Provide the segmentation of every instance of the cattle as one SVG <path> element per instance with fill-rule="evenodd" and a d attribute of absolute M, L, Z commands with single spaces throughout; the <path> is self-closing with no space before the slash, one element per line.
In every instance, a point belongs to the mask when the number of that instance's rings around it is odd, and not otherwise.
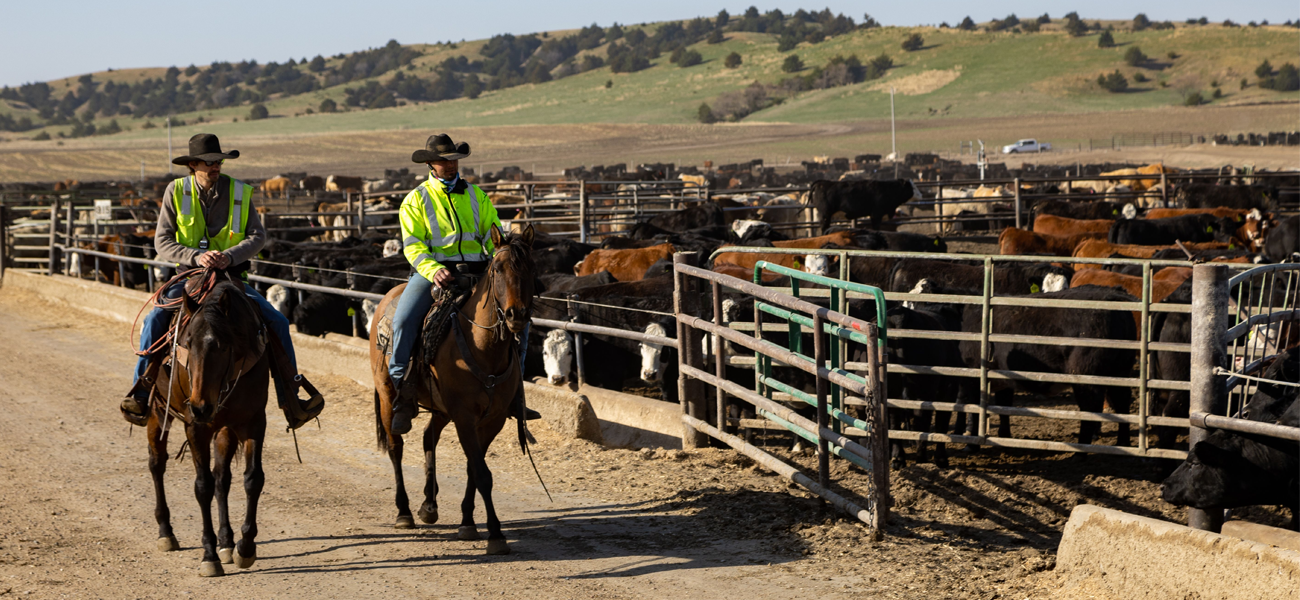
<path fill-rule="evenodd" d="M 835 215 L 842 212 L 847 220 L 870 216 L 872 229 L 880 229 L 883 220 L 893 215 L 898 207 L 911 200 L 919 200 L 923 197 L 919 189 L 910 179 L 837 182 L 825 180 L 814 181 L 811 187 L 810 205 L 817 210 L 819 230 L 823 235 L 828 233 L 829 226 Z"/>
<path fill-rule="evenodd" d="M 728 264 L 715 264 L 711 267 L 711 271 L 746 281 L 753 282 L 753 268 L 747 269 L 740 266 Z M 789 285 L 789 278 L 770 271 L 761 271 L 761 283 L 764 285 L 778 287 L 785 287 Z"/>
<path fill-rule="evenodd" d="M 1005 228 L 999 236 L 998 240 L 999 254 L 1004 255 L 1033 255 L 1044 254 L 1060 256 L 1071 256 L 1074 250 L 1081 242 L 1089 240 L 1101 240 L 1105 234 L 1091 233 L 1080 233 L 1069 236 L 1062 236 L 1042 234 L 1036 231 L 1029 231 L 1013 228 Z"/>
<path fill-rule="evenodd" d="M 573 353 L 573 338 L 567 331 L 555 329 L 547 333 L 542 348 L 542 356 L 544 367 L 548 382 L 554 385 L 559 385 L 567 382 L 572 369 Z"/>
<path fill-rule="evenodd" d="M 290 306 L 290 297 L 289 290 L 283 286 L 278 284 L 274 284 L 267 289 L 265 297 L 272 307 L 287 317 L 292 316 Z"/>
<path fill-rule="evenodd" d="M 558 293 L 575 291 L 581 289 L 611 284 L 617 281 L 608 271 L 602 271 L 594 274 L 580 277 L 563 273 L 551 273 L 538 276 L 544 287 L 543 292 L 553 292 Z"/>
<path fill-rule="evenodd" d="M 987 187 L 982 185 L 974 190 L 944 189 L 942 193 L 945 201 L 936 205 L 936 212 L 938 216 L 961 217 L 967 215 L 982 215 L 991 214 L 996 206 L 993 200 L 1013 197 L 1012 193 L 1001 187 Z M 942 225 L 942 230 L 948 232 L 966 229 L 960 221 L 945 221 Z M 956 200 L 968 200 L 963 202 Z"/>
<path fill-rule="evenodd" d="M 1032 231 L 1036 233 L 1058 236 L 1071 236 L 1083 233 L 1097 233 L 1104 237 L 1110 230 L 1115 222 L 1115 219 L 1075 219 L 1045 214 L 1035 217 L 1033 224 Z"/>
<path fill-rule="evenodd" d="M 1190 313 L 1153 311 L 1151 315 L 1151 340 L 1163 344 L 1185 344 L 1191 342 L 1191 317 Z M 1150 362 L 1150 378 L 1169 381 L 1190 381 L 1190 353 L 1162 350 L 1153 352 Z M 1186 419 L 1189 409 L 1189 392 L 1184 390 L 1152 389 L 1151 415 Z M 1160 300 L 1166 304 L 1190 305 L 1192 283 L 1189 277 L 1177 289 Z M 1156 427 L 1153 432 L 1156 438 L 1157 448 L 1173 449 L 1179 432 L 1176 428 Z"/>
<path fill-rule="evenodd" d="M 798 223 L 812 221 L 807 203 L 808 193 L 797 195 L 784 195 L 764 200 L 760 199 L 762 207 L 755 211 L 755 218 L 767 223 L 777 225 L 792 225 Z M 808 227 L 801 226 L 796 229 L 788 227 L 782 228 L 794 235 L 811 235 Z"/>
<path fill-rule="evenodd" d="M 1107 258 L 1117 255 L 1130 258 L 1151 258 L 1153 254 L 1162 250 L 1178 248 L 1172 245 L 1160 246 L 1152 246 L 1129 244 L 1112 244 L 1102 240 L 1086 240 L 1079 243 L 1072 254 L 1075 258 Z M 1219 242 L 1206 242 L 1204 243 L 1183 243 L 1181 246 L 1192 252 L 1207 250 L 1213 250 L 1232 249 L 1230 244 Z M 1101 268 L 1101 265 L 1081 264 L 1076 265 L 1076 269 Z"/>
<path fill-rule="evenodd" d="M 143 264 L 101 257 L 84 257 L 85 265 L 89 267 L 98 266 L 102 280 L 117 286 L 135 288 L 148 283 L 148 274 Z M 103 236 L 89 247 L 99 252 L 125 257 L 145 258 L 145 249 L 153 247 L 154 231 L 135 233 L 110 234 Z M 83 267 L 80 263 L 82 259 L 79 254 L 72 254 L 79 259 L 76 265 L 69 265 L 69 271 L 80 274 Z"/>
<path fill-rule="evenodd" d="M 713 265 L 733 265 L 752 270 L 757 261 L 764 261 L 792 268 L 802 268 L 796 263 L 801 263 L 803 255 L 796 254 L 721 252 L 715 257 Z M 772 242 L 773 247 L 784 248 L 819 249 L 829 244 L 851 248 L 856 247 L 853 231 L 841 231 L 830 234 L 811 238 Z"/>
<path fill-rule="evenodd" d="M 918 259 L 900 259 L 894 266 L 886 290 L 896 292 L 906 292 L 913 289 L 922 279 L 928 279 L 935 284 L 959 294 L 978 295 L 983 294 L 984 280 L 984 266 L 956 264 L 944 260 Z M 1045 264 L 1034 263 L 1011 266 L 995 266 L 993 277 L 993 294 L 998 296 L 1060 291 L 1064 289 L 1072 273 L 1069 269 Z"/>
<path fill-rule="evenodd" d="M 1087 285 L 1094 285 L 1106 287 L 1120 287 L 1137 298 L 1142 296 L 1142 277 L 1123 274 L 1101 269 L 1084 269 L 1076 272 L 1069 283 L 1071 288 Z M 1174 292 L 1185 281 L 1191 277 L 1192 269 L 1188 267 L 1164 267 L 1152 274 L 1151 291 L 1151 302 L 1160 302 Z"/>
<path fill-rule="evenodd" d="M 682 232 L 699 228 L 724 226 L 724 218 L 721 206 L 713 202 L 700 202 L 677 211 L 657 215 L 649 219 L 646 223 L 668 232 Z"/>
<path fill-rule="evenodd" d="M 964 367 L 958 341 L 936 340 L 907 337 L 892 337 L 889 344 L 889 363 L 928 367 Z M 890 309 L 887 314 L 889 331 L 904 330 L 915 330 L 961 332 L 961 315 L 959 310 L 940 305 L 933 305 L 920 308 L 901 306 Z M 898 390 L 899 397 L 908 400 L 948 401 L 957 396 L 957 380 L 952 377 L 916 374 L 890 374 L 889 390 Z M 950 412 L 890 409 L 891 419 L 900 424 L 910 421 L 908 429 L 925 432 L 948 433 Z M 905 452 L 901 443 L 894 441 L 891 450 L 893 464 L 897 469 L 906 465 Z M 934 463 L 941 468 L 948 468 L 946 446 L 940 442 L 936 448 Z M 927 460 L 927 442 L 917 442 L 917 461 Z"/>
<path fill-rule="evenodd" d="M 1230 218 L 1242 223 L 1251 213 L 1259 214 L 1257 209 L 1242 209 L 1218 207 L 1219 208 L 1155 208 L 1147 210 L 1142 217 L 1149 220 L 1184 216 L 1194 214 L 1209 214 L 1219 218 Z"/>
<path fill-rule="evenodd" d="M 766 240 L 771 242 L 789 240 L 788 236 L 778 231 L 774 230 L 771 224 L 760 220 L 738 220 L 731 223 L 731 241 L 739 245 L 751 245 L 756 240 Z"/>
<path fill-rule="evenodd" d="M 854 282 L 873 286 L 885 290 L 889 289 L 889 281 L 895 265 L 901 259 L 889 257 L 871 256 L 849 256 L 849 279 Z"/>
<path fill-rule="evenodd" d="M 679 174 L 678 179 L 682 181 L 686 190 L 697 189 L 704 189 L 709 187 L 709 182 L 706 176 L 701 175 Z"/>
<path fill-rule="evenodd" d="M 331 192 L 361 192 L 363 187 L 363 179 L 359 177 L 336 175 L 331 175 L 327 177 L 325 184 L 325 190 Z"/>
<path fill-rule="evenodd" d="M 293 308 L 290 320 L 301 334 L 316 336 L 323 336 L 327 333 L 352 334 L 352 322 L 349 314 L 350 302 L 347 298 L 335 294 L 319 293 L 308 293 L 298 305 Z"/>
<path fill-rule="evenodd" d="M 1263 186 L 1238 186 L 1192 183 L 1179 187 L 1175 197 L 1175 205 L 1185 208 L 1212 208 L 1221 207 L 1241 209 L 1258 209 L 1262 211 L 1270 210 L 1273 199 L 1276 195 L 1275 191 Z"/>
<path fill-rule="evenodd" d="M 579 276 L 589 275 L 602 271 L 609 271 L 619 282 L 630 282 L 642 279 L 647 269 L 659 260 L 670 257 L 676 251 L 671 244 L 666 243 L 646 248 L 618 250 L 594 250 L 574 267 L 574 273 Z"/>
<path fill-rule="evenodd" d="M 1066 309 L 1053 307 L 999 306 L 992 314 L 991 334 L 1001 334 L 1115 340 L 1137 340 L 1137 328 L 1132 318 L 1124 311 L 1085 309 Z M 1001 370 L 1044 372 L 1110 377 L 1129 377 L 1137 359 L 1135 350 L 1085 346 L 1063 346 L 989 341 L 989 354 L 992 367 Z M 1102 412 L 1104 398 L 1116 414 L 1127 414 L 1132 400 L 1131 392 L 1126 388 L 1072 384 L 1074 398 L 1082 411 Z M 1034 294 L 1032 298 L 1093 301 L 1134 302 L 1135 298 L 1119 290 L 1094 286 L 1085 286 L 1052 293 Z M 1047 394 L 1052 384 L 1027 380 L 991 380 L 995 393 L 995 404 L 1010 406 L 1014 390 Z M 980 368 L 983 364 L 981 341 L 960 341 L 962 356 L 967 368 Z M 966 305 L 962 316 L 963 332 L 980 333 L 981 305 Z M 1101 427 L 1098 422 L 1081 421 L 1078 439 L 1079 444 L 1091 444 Z M 978 399 L 975 380 L 964 379 L 961 384 L 965 389 L 964 398 Z M 1128 424 L 1120 424 L 1116 445 L 1127 446 L 1130 440 Z M 1010 437 L 1010 422 L 1006 416 L 1000 416 L 998 430 L 998 437 Z"/>
<path fill-rule="evenodd" d="M 576 265 L 591 253 L 595 249 L 590 245 L 568 240 L 563 240 L 548 247 L 532 250 L 537 274 L 550 274 L 555 273 L 572 274 Z"/>
<path fill-rule="evenodd" d="M 1042 215 L 1052 215 L 1069 218 L 1090 220 L 1105 219 L 1135 218 L 1137 209 L 1130 204 L 1122 204 L 1113 202 L 1047 199 L 1034 202 L 1032 212 L 1035 216 L 1035 220 Z"/>
<path fill-rule="evenodd" d="M 1169 245 L 1179 241 L 1186 243 L 1191 242 L 1230 241 L 1238 227 L 1232 219 L 1225 219 L 1206 214 L 1195 214 L 1156 220 L 1130 219 L 1116 221 L 1111 228 L 1106 239 L 1111 244 Z"/>
<path fill-rule="evenodd" d="M 289 178 L 282 176 L 278 176 L 267 179 L 263 182 L 261 188 L 264 198 L 268 199 L 273 198 L 287 198 L 290 187 L 290 182 Z"/>
<path fill-rule="evenodd" d="M 1265 237 L 1262 250 L 1264 255 L 1273 262 L 1294 261 L 1300 260 L 1297 256 L 1300 252 L 1300 215 L 1294 215 L 1280 221 L 1276 227 L 1272 227 Z"/>
<path fill-rule="evenodd" d="M 1237 434 L 1224 430 L 1216 430 L 1190 449 L 1187 457 L 1161 485 L 1161 498 L 1172 504 L 1203 509 L 1226 509 L 1257 505 L 1282 505 L 1289 508 L 1292 516 L 1290 529 L 1300 530 L 1300 479 L 1296 475 L 1300 468 L 1300 460 L 1294 443 L 1264 437 Z M 1300 401 L 1292 398 L 1288 406 L 1275 423 L 1292 427 L 1300 427 Z"/>
<path fill-rule="evenodd" d="M 857 230 L 854 234 L 854 244 L 858 249 L 875 250 L 882 250 L 906 252 L 946 253 L 948 249 L 945 241 L 940 237 L 914 233 L 881 231 Z"/>
<path fill-rule="evenodd" d="M 298 180 L 297 184 L 297 188 L 314 196 L 319 192 L 325 189 L 325 179 L 318 176 L 305 176 Z"/>

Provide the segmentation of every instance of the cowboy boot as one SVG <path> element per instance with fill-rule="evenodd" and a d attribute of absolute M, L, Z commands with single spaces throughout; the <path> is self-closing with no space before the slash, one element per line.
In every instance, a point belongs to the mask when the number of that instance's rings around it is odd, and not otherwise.
<path fill-rule="evenodd" d="M 324 410 L 324 398 L 302 375 L 295 373 L 279 340 L 275 335 L 269 335 L 267 347 L 269 358 L 268 362 L 276 392 L 278 405 L 284 412 L 289 429 L 296 429 L 316 418 Z M 297 393 L 299 387 L 307 391 L 310 397 L 305 400 L 299 399 Z"/>
<path fill-rule="evenodd" d="M 124 419 L 135 426 L 146 426 L 150 404 L 150 397 L 158 371 L 162 361 L 161 355 L 155 354 L 150 356 L 145 372 L 136 382 L 121 401 L 120 408 Z"/>
<path fill-rule="evenodd" d="M 392 403 L 392 419 L 389 431 L 394 435 L 403 435 L 411 431 L 413 418 L 418 414 L 418 405 L 412 397 L 412 390 L 404 389 L 404 382 L 394 380 L 393 385 L 394 392 Z"/>
<path fill-rule="evenodd" d="M 536 411 L 526 407 L 522 384 L 512 400 L 509 406 L 509 413 L 510 417 L 518 419 L 520 415 L 524 415 L 524 420 L 534 420 L 541 419 L 542 415 Z"/>

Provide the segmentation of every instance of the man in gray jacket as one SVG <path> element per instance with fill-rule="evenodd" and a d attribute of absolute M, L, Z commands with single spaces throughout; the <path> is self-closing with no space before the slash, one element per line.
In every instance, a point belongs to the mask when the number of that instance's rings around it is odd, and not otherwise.
<path fill-rule="evenodd" d="M 222 152 L 217 137 L 211 134 L 196 134 L 189 142 L 190 154 L 174 159 L 173 163 L 189 167 L 190 175 L 169 184 L 164 193 L 154 242 L 158 260 L 172 262 L 183 268 L 206 267 L 221 269 L 236 277 L 245 279 L 250 262 L 267 242 L 267 234 L 251 201 L 253 187 L 220 173 L 224 160 L 238 158 L 239 151 Z M 280 343 L 267 344 L 278 394 L 290 426 L 295 428 L 315 417 L 323 408 L 323 400 L 316 394 L 304 404 L 297 401 L 297 388 L 293 383 L 299 380 L 288 320 L 252 287 L 245 285 L 246 296 L 257 305 L 267 326 Z M 166 351 L 150 351 L 170 326 L 173 312 L 155 307 L 145 318 L 141 333 L 140 354 L 135 371 L 133 386 L 120 406 L 124 416 L 132 424 L 143 425 L 147 419 L 150 394 L 158 365 Z M 164 291 L 163 298 L 176 299 L 183 293 L 184 285 L 181 281 Z"/>

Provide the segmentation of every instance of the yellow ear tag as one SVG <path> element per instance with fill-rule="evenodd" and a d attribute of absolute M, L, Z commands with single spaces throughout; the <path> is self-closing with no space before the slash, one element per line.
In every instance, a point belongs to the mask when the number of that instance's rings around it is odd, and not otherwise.
<path fill-rule="evenodd" d="M 1207 226 L 1206 231 L 1208 233 L 1212 233 L 1213 231 L 1213 227 L 1211 226 Z"/>
<path fill-rule="evenodd" d="M 800 261 L 796 259 L 793 264 L 795 269 L 801 269 L 803 268 Z"/>
<path fill-rule="evenodd" d="M 934 245 L 938 246 L 940 242 L 939 243 L 939 239 L 936 238 L 934 241 Z"/>
<path fill-rule="evenodd" d="M 1038 284 L 1031 284 L 1031 285 L 1030 289 L 1031 293 L 1038 293 L 1042 290 L 1041 289 Z"/>
<path fill-rule="evenodd" d="M 1228 247 L 1229 250 L 1231 250 L 1235 249 L 1235 245 L 1234 244 L 1230 244 Z"/>
<path fill-rule="evenodd" d="M 347 311 L 347 315 L 350 317 L 355 316 L 356 313 L 354 308 L 349 307 Z"/>

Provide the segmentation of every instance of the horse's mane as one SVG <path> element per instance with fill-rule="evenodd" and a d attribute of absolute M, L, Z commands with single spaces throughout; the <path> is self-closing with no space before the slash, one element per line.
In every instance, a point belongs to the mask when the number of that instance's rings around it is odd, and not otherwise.
<path fill-rule="evenodd" d="M 535 274 L 535 266 L 530 245 L 524 240 L 522 235 L 512 233 L 508 233 L 503 237 L 502 246 L 509 251 L 501 252 L 499 248 L 494 257 L 499 257 L 504 264 L 520 274 L 521 277 L 531 280 Z"/>
<path fill-rule="evenodd" d="M 238 354 L 255 352 L 254 344 L 256 337 L 256 327 L 260 316 L 253 305 L 244 295 L 243 285 L 228 281 L 223 281 L 216 284 L 204 299 L 195 315 L 201 317 L 191 322 L 195 324 L 202 323 L 200 331 L 211 332 L 220 345 L 230 347 Z M 227 295 L 232 295 L 225 303 L 226 308 L 223 312 L 222 299 Z"/>

